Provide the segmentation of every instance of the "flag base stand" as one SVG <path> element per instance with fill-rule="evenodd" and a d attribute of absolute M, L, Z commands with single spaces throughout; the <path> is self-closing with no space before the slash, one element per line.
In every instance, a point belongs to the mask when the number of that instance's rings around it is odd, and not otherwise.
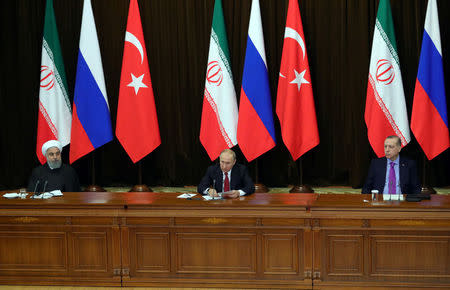
<path fill-rule="evenodd" d="M 314 193 L 314 191 L 311 186 L 303 184 L 303 172 L 302 159 L 300 156 L 297 161 L 298 176 L 298 180 L 296 183 L 299 185 L 294 185 L 289 191 L 289 193 Z"/>
<path fill-rule="evenodd" d="M 134 185 L 130 191 L 131 192 L 153 192 L 147 185 L 143 184 L 138 184 L 140 185 Z"/>
<path fill-rule="evenodd" d="M 255 192 L 258 193 L 268 193 L 269 191 L 269 190 L 265 185 L 260 183 L 256 183 L 255 186 Z"/>
<path fill-rule="evenodd" d="M 436 194 L 436 191 L 431 187 L 427 186 L 423 186 L 421 189 L 421 194 Z"/>
<path fill-rule="evenodd" d="M 106 192 L 106 190 L 100 186 L 96 185 L 90 185 L 83 191 L 88 192 Z"/>
<path fill-rule="evenodd" d="M 255 180 L 254 185 L 255 189 L 255 193 L 268 193 L 269 191 L 269 190 L 264 184 L 260 183 L 259 182 L 259 172 L 258 174 L 259 168 L 258 163 L 258 159 L 256 159 L 254 165 L 255 163 Z"/>
<path fill-rule="evenodd" d="M 289 190 L 289 193 L 314 193 L 314 190 L 308 185 L 296 185 L 292 187 L 293 188 Z"/>
<path fill-rule="evenodd" d="M 422 181 L 421 194 L 425 195 L 436 194 L 436 192 L 430 185 L 429 187 L 430 181 L 429 176 L 430 178 L 430 171 L 429 171 L 431 163 L 428 161 L 424 153 L 423 155 L 423 172 Z"/>
<path fill-rule="evenodd" d="M 106 192 L 106 190 L 100 186 L 98 185 L 96 185 L 96 179 L 95 160 L 95 152 L 92 152 L 91 157 L 91 177 L 92 175 L 91 185 L 87 186 L 87 187 L 85 190 L 85 192 Z"/>

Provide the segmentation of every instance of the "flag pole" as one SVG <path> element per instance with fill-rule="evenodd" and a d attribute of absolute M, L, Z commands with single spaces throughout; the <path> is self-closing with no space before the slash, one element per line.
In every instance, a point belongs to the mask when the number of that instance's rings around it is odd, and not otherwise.
<path fill-rule="evenodd" d="M 130 192 L 153 192 L 147 185 L 143 184 L 142 179 L 142 166 L 141 161 L 139 161 L 137 162 L 138 170 L 138 184 L 133 186 Z"/>
<path fill-rule="evenodd" d="M 105 192 L 106 190 L 100 186 L 98 185 L 96 185 L 96 178 L 95 159 L 95 151 L 93 151 L 91 155 L 91 177 L 92 175 L 91 184 L 84 190 L 87 192 Z"/>
<path fill-rule="evenodd" d="M 303 172 L 302 161 L 302 157 L 300 157 L 296 162 L 294 161 L 296 163 L 298 171 L 298 181 L 299 179 L 298 185 L 294 185 L 292 189 L 288 192 L 293 193 L 314 193 L 314 190 L 308 185 L 304 185 L 303 182 Z"/>
<path fill-rule="evenodd" d="M 421 194 L 425 194 L 427 195 L 432 194 L 436 194 L 436 192 L 429 184 L 429 176 L 428 172 L 429 166 L 430 165 L 424 153 L 423 158 L 422 177 L 422 183 Z"/>
<path fill-rule="evenodd" d="M 269 192 L 269 190 L 264 184 L 260 183 L 259 182 L 259 168 L 258 159 L 255 159 L 255 163 L 254 161 L 255 167 L 255 192 L 260 193 L 265 193 Z"/>

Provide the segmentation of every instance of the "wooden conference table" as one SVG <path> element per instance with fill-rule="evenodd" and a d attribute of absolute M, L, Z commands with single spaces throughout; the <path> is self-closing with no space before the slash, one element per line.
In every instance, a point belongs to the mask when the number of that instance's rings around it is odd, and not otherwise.
<path fill-rule="evenodd" d="M 434 195 L 431 200 L 417 203 L 394 201 L 372 202 L 367 195 L 338 194 L 257 194 L 233 200 L 204 201 L 200 199 L 178 199 L 176 193 L 65 193 L 63 197 L 41 200 L 0 198 L 0 284 L 122 286 L 263 288 L 333 289 L 413 287 L 450 289 L 450 196 Z"/>

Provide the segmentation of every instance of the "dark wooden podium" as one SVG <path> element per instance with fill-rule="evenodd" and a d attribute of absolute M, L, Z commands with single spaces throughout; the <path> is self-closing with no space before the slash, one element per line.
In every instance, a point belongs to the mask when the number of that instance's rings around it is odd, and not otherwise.
<path fill-rule="evenodd" d="M 450 285 L 450 196 L 434 195 L 431 200 L 414 203 L 394 201 L 386 202 L 371 202 L 366 195 L 270 194 L 260 193 L 232 200 L 219 200 L 211 201 L 178 199 L 176 193 L 65 193 L 63 197 L 41 200 L 0 199 L 0 284 L 120 286 L 256 288 L 339 289 L 389 287 L 438 287 L 433 289 L 448 289 Z"/>

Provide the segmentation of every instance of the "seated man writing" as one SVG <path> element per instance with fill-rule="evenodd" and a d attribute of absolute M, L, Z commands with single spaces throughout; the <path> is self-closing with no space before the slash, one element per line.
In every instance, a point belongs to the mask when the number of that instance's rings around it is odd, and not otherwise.
<path fill-rule="evenodd" d="M 198 186 L 198 192 L 205 195 L 209 195 L 215 198 L 221 192 L 229 192 L 225 197 L 233 198 L 254 193 L 255 189 L 254 184 L 248 173 L 247 169 L 244 165 L 236 164 L 236 157 L 235 152 L 229 149 L 225 149 L 220 155 L 220 163 L 208 167 L 206 174 L 201 180 Z"/>
<path fill-rule="evenodd" d="M 388 194 L 419 194 L 421 191 L 421 187 L 417 175 L 416 161 L 400 156 L 399 154 L 401 150 L 401 139 L 397 136 L 388 136 L 385 140 L 384 145 L 385 157 L 373 159 L 370 165 L 368 176 L 362 189 L 362 194 L 369 194 L 373 190 L 378 190 L 379 193 Z"/>
<path fill-rule="evenodd" d="M 42 149 L 42 154 L 46 157 L 47 161 L 44 165 L 34 168 L 29 179 L 27 190 L 30 192 L 38 191 L 42 192 L 46 192 L 54 190 L 60 190 L 63 192 L 77 192 L 81 191 L 78 177 L 74 169 L 70 166 L 62 163 L 61 157 L 62 147 L 61 142 L 54 140 L 50 140 L 43 144 Z"/>

